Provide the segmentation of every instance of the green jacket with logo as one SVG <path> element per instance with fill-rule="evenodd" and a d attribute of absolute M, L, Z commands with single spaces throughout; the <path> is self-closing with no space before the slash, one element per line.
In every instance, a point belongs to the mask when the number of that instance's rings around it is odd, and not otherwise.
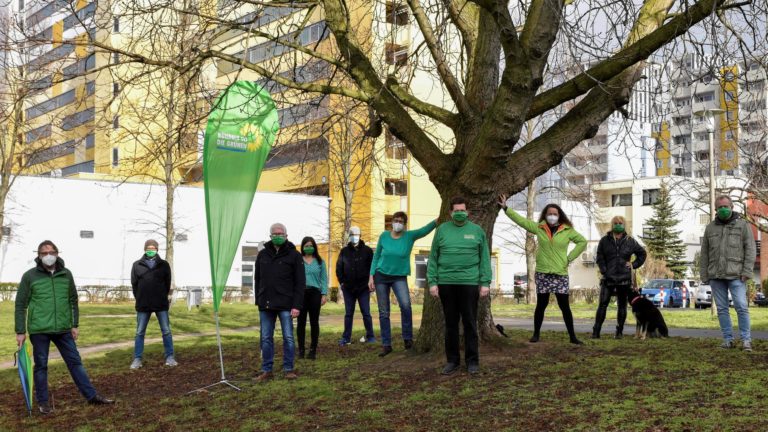
<path fill-rule="evenodd" d="M 18 288 L 15 304 L 15 333 L 20 334 L 48 334 L 65 333 L 78 326 L 79 317 L 78 302 L 78 297 L 73 277 L 70 271 L 64 267 L 63 259 L 58 259 L 53 273 L 46 270 L 38 258 L 36 267 L 27 271 L 23 276 Z"/>
<path fill-rule="evenodd" d="M 545 222 L 539 223 L 527 219 L 511 208 L 507 208 L 506 213 L 509 218 L 527 231 L 537 236 L 536 273 L 554 274 L 564 276 L 568 276 L 568 265 L 584 251 L 587 245 L 585 238 L 569 225 L 560 225 L 554 234 Z M 568 254 L 568 248 L 572 241 L 576 247 Z"/>
<path fill-rule="evenodd" d="M 468 221 L 463 226 L 458 226 L 452 222 L 445 222 L 438 227 L 434 236 L 428 262 L 427 273 L 428 286 L 443 285 L 472 285 L 489 287 L 492 279 L 492 273 L 488 243 L 484 230 L 478 225 Z"/>
<path fill-rule="evenodd" d="M 740 217 L 739 213 L 733 212 L 730 218 L 726 221 L 721 221 L 718 217 L 706 227 L 702 241 L 700 257 L 700 275 L 703 283 L 712 279 L 720 279 L 733 280 L 742 277 L 749 278 L 753 277 L 753 270 L 756 257 L 756 250 L 755 241 L 752 230 L 748 222 Z"/>

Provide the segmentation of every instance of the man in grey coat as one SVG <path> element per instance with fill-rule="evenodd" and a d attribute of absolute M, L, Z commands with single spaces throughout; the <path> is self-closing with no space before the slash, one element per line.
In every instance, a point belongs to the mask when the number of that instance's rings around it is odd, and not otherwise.
<path fill-rule="evenodd" d="M 717 308 L 719 322 L 723 335 L 723 348 L 734 348 L 731 317 L 730 319 L 728 293 L 730 291 L 738 319 L 738 324 L 744 351 L 752 351 L 751 344 L 750 321 L 746 291 L 746 281 L 752 278 L 756 255 L 755 240 L 749 223 L 733 210 L 732 200 L 724 195 L 717 198 L 716 203 L 717 217 L 706 227 L 701 248 L 700 272 L 702 283 L 710 285 Z"/>

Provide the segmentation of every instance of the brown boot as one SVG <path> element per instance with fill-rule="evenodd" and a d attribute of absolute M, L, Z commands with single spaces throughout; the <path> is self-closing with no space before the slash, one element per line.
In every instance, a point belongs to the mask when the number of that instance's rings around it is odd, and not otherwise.
<path fill-rule="evenodd" d="M 263 372 L 254 379 L 254 381 L 258 383 L 265 382 L 266 382 L 273 378 L 273 373 L 271 372 Z"/>
<path fill-rule="evenodd" d="M 284 378 L 290 380 L 294 380 L 298 378 L 298 376 L 296 372 L 294 371 L 289 371 L 284 374 Z"/>

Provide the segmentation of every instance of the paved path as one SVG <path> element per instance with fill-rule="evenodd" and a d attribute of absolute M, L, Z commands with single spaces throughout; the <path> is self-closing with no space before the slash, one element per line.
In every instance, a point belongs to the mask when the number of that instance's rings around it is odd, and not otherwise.
<path fill-rule="evenodd" d="M 670 337 L 714 338 L 718 339 L 722 337 L 722 332 L 718 329 L 669 328 Z M 532 319 L 522 318 L 497 318 L 493 320 L 506 328 L 527 329 L 532 331 L 533 327 L 533 323 Z M 544 321 L 542 328 L 543 331 L 566 331 L 565 324 L 561 321 Z M 577 333 L 592 333 L 593 321 L 581 320 L 575 320 L 575 329 Z M 606 320 L 603 326 L 603 334 L 608 335 L 612 335 L 615 330 L 615 321 Z M 753 339 L 768 340 L 768 332 L 764 331 L 753 331 L 750 332 Z M 625 335 L 632 335 L 635 330 L 634 324 L 625 326 Z M 738 330 L 734 328 L 734 334 L 738 336 Z"/>
<path fill-rule="evenodd" d="M 718 339 L 722 337 L 719 329 L 670 328 L 670 336 L 675 337 L 711 338 Z M 133 340 L 80 347 L 79 351 L 82 357 L 119 349 L 131 348 L 134 344 Z M 495 317 L 494 322 L 508 328 L 532 330 L 533 322 L 531 318 L 515 318 Z M 566 331 L 564 322 L 556 321 L 544 321 L 542 331 Z M 575 320 L 575 328 L 578 333 L 591 333 L 593 322 L 589 320 Z M 186 333 L 173 336 L 175 341 L 201 337 L 215 336 L 215 332 Z M 343 325 L 343 316 L 320 316 L 321 327 L 326 324 L 337 326 Z M 251 326 L 242 328 L 222 330 L 222 335 L 240 333 L 250 331 L 258 331 L 258 326 Z M 768 331 L 751 331 L 752 339 L 768 340 Z M 616 324 L 607 320 L 603 327 L 605 335 L 612 335 Z M 400 324 L 400 318 L 399 313 L 392 313 L 392 326 L 397 328 Z M 362 328 L 362 322 L 359 312 L 355 316 L 354 328 L 358 330 Z M 146 338 L 145 344 L 162 343 L 162 337 Z M 0 363 L 0 370 L 11 368 L 15 365 L 12 361 Z M 57 350 L 52 349 L 50 353 L 50 360 L 60 360 L 60 356 Z M 631 335 L 634 331 L 634 325 L 630 325 L 625 328 L 625 334 Z M 420 316 L 414 316 L 414 327 L 417 328 L 420 323 Z M 378 317 L 374 316 L 374 326 L 378 335 Z M 734 334 L 738 334 L 738 330 L 735 330 Z"/>

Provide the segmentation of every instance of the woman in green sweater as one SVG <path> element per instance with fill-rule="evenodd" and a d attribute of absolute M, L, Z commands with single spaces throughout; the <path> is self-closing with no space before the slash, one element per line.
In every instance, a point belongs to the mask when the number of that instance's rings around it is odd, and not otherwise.
<path fill-rule="evenodd" d="M 297 336 L 299 347 L 299 358 L 305 358 L 305 336 L 307 315 L 309 315 L 311 332 L 311 341 L 310 348 L 307 358 L 312 360 L 316 358 L 319 334 L 319 317 L 321 306 L 325 304 L 327 300 L 328 280 L 326 268 L 318 252 L 316 241 L 311 237 L 304 237 L 301 243 L 306 277 L 306 283 L 303 307 L 299 315 L 297 323 Z"/>
<path fill-rule="evenodd" d="M 436 220 L 417 230 L 405 231 L 408 218 L 404 212 L 400 211 L 393 215 L 391 231 L 384 231 L 379 237 L 370 272 L 369 287 L 376 290 L 383 348 L 379 355 L 383 357 L 392 352 L 390 313 L 390 290 L 394 292 L 401 312 L 402 326 L 402 334 L 405 349 L 410 349 L 413 344 L 412 313 L 407 276 L 411 273 L 410 260 L 411 254 L 415 241 L 426 236 L 436 228 Z"/>
<path fill-rule="evenodd" d="M 571 222 L 560 207 L 555 204 L 548 204 L 542 211 L 538 222 L 532 221 L 525 218 L 512 209 L 507 207 L 507 198 L 501 194 L 499 204 L 512 221 L 537 237 L 537 248 L 535 278 L 537 293 L 537 302 L 534 317 L 534 333 L 529 342 L 538 342 L 540 338 L 540 332 L 545 310 L 549 301 L 550 293 L 554 293 L 563 316 L 572 344 L 583 344 L 575 335 L 572 313 L 569 304 L 569 288 L 568 265 L 580 255 L 586 247 L 587 243 L 583 236 L 574 229 Z M 569 244 L 574 242 L 575 248 L 568 253 Z"/>

